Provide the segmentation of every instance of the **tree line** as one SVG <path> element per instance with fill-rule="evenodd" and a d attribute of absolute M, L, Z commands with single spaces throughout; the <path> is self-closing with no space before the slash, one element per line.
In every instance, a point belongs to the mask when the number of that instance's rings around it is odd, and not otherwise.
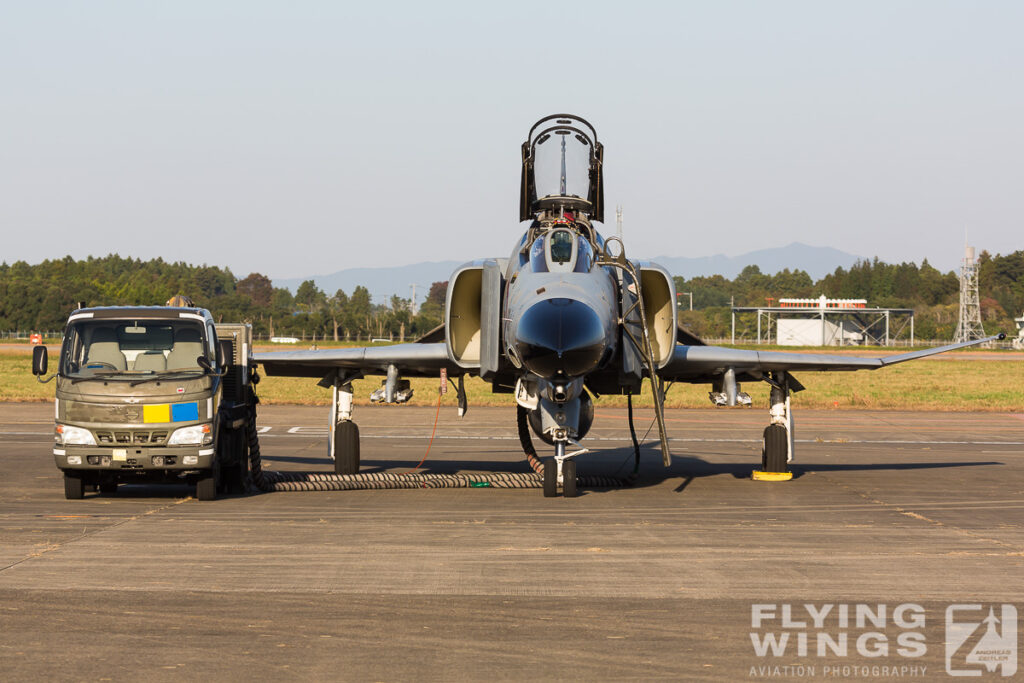
<path fill-rule="evenodd" d="M 88 306 L 133 305 L 161 305 L 177 294 L 188 295 L 196 305 L 210 310 L 218 321 L 250 321 L 257 336 L 297 336 L 306 339 L 363 340 L 376 337 L 399 339 L 418 336 L 440 325 L 447 283 L 434 283 L 425 301 L 414 314 L 411 300 L 393 297 L 387 305 L 373 303 L 366 287 L 356 287 L 350 294 L 340 290 L 330 294 L 321 291 L 311 280 L 303 282 L 294 295 L 288 289 L 274 287 L 269 277 L 256 272 L 238 280 L 228 268 L 206 265 L 196 266 L 181 262 L 168 263 L 159 258 L 146 261 L 114 255 L 77 260 L 69 256 L 32 265 L 22 261 L 0 264 L 0 330 L 62 330 L 68 314 L 81 302 Z"/>
<path fill-rule="evenodd" d="M 294 295 L 286 288 L 275 288 L 267 276 L 254 272 L 238 280 L 228 268 L 153 260 L 144 261 L 114 255 L 78 260 L 69 256 L 32 265 L 22 262 L 0 264 L 0 330 L 58 330 L 79 301 L 89 305 L 161 305 L 177 293 L 190 296 L 197 305 L 209 309 L 218 320 L 251 322 L 259 336 L 297 336 L 308 339 L 364 340 L 370 338 L 410 339 L 420 336 L 441 323 L 447 282 L 434 282 L 424 303 L 414 312 L 411 300 L 395 296 L 386 304 L 374 304 L 366 287 L 330 293 L 321 291 L 311 279 L 301 283 Z M 730 335 L 730 306 L 762 306 L 784 297 L 813 298 L 823 294 L 831 298 L 866 298 L 872 307 L 914 308 L 919 339 L 951 339 L 958 319 L 959 283 L 956 272 L 941 273 L 925 260 L 919 266 L 913 263 L 888 264 L 877 259 L 858 262 L 848 269 L 841 268 L 815 282 L 805 271 L 785 269 L 774 274 L 762 273 L 757 266 L 747 266 L 734 280 L 718 275 L 675 279 L 677 292 L 692 294 L 694 311 L 689 311 L 689 295 L 679 297 L 681 320 L 701 337 L 721 338 Z M 985 330 L 1013 332 L 1013 318 L 1024 312 L 1024 251 L 994 256 L 984 251 L 979 255 L 981 304 Z"/>
<path fill-rule="evenodd" d="M 959 311 L 959 275 L 953 271 L 942 273 L 924 260 L 919 267 L 914 263 L 888 264 L 876 258 L 872 260 L 860 260 L 848 269 L 839 268 L 815 282 L 805 271 L 785 269 L 773 275 L 764 273 L 755 265 L 748 266 L 732 280 L 719 275 L 675 279 L 681 319 L 698 337 L 723 338 L 730 336 L 731 305 L 749 307 L 777 305 L 780 298 L 816 298 L 823 294 L 830 298 L 866 298 L 870 307 L 915 309 L 916 337 L 923 339 L 950 339 L 955 332 Z M 1024 312 L 1024 251 L 994 256 L 983 250 L 979 256 L 979 290 L 983 322 L 987 331 L 1013 333 L 1016 329 L 1013 320 Z M 692 293 L 694 311 L 689 311 L 690 297 L 684 293 Z"/>

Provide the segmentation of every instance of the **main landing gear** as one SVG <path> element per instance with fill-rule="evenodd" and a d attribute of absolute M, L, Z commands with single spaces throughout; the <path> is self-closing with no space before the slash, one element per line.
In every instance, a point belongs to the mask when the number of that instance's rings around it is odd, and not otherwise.
<path fill-rule="evenodd" d="M 360 443 L 358 427 L 352 420 L 353 391 L 351 383 L 333 384 L 332 401 L 328 431 L 328 455 L 334 462 L 336 473 L 340 475 L 358 474 L 360 467 Z"/>
<path fill-rule="evenodd" d="M 795 391 L 802 388 L 783 371 L 772 373 L 768 381 L 772 386 L 770 394 L 770 423 L 764 430 L 762 450 L 762 469 L 752 472 L 752 479 L 760 481 L 789 481 L 792 477 L 792 473 L 789 469 L 789 464 L 793 458 L 793 420 L 790 402 L 790 388 L 793 383 Z"/>

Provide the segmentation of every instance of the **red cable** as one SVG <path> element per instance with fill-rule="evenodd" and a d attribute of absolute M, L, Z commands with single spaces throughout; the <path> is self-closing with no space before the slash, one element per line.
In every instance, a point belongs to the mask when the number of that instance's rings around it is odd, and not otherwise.
<path fill-rule="evenodd" d="M 434 423 L 430 439 L 426 452 L 422 459 L 417 466 L 412 469 L 398 474 L 402 475 L 409 474 L 414 472 L 420 468 L 426 460 L 430 452 L 436 431 L 442 396 L 440 390 L 438 393 L 438 400 Z"/>

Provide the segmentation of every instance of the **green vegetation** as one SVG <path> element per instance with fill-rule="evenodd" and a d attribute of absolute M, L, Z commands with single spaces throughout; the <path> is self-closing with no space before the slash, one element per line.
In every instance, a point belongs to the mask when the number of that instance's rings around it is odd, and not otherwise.
<path fill-rule="evenodd" d="M 694 311 L 688 311 L 689 297 L 680 297 L 680 319 L 699 337 L 724 338 L 729 336 L 731 323 L 730 302 L 738 306 L 760 306 L 768 304 L 768 298 L 813 298 L 823 294 L 830 298 L 865 298 L 872 307 L 915 309 L 916 336 L 920 339 L 951 339 L 954 333 L 958 318 L 959 277 L 953 272 L 943 274 L 925 261 L 919 266 L 913 263 L 889 264 L 877 260 L 856 262 L 849 270 L 840 268 L 815 283 L 805 271 L 784 270 L 772 275 L 762 273 L 757 266 L 748 266 L 733 281 L 718 275 L 707 277 L 675 278 L 677 292 L 693 292 Z M 1024 312 L 1024 250 L 1003 256 L 983 252 L 979 255 L 981 304 L 985 330 L 1012 332 L 1016 329 L 1012 319 Z M 744 336 L 751 337 L 752 333 L 748 330 Z"/>
<path fill-rule="evenodd" d="M 411 314 L 409 300 L 393 297 L 388 306 L 372 304 L 368 289 L 358 286 L 350 295 L 340 290 L 330 295 L 319 290 L 312 281 L 303 282 L 294 296 L 286 289 L 273 287 L 269 278 L 256 272 L 239 280 L 228 270 L 213 266 L 194 266 L 183 263 L 168 263 L 160 259 L 144 261 L 113 255 L 101 258 L 48 260 L 34 266 L 23 262 L 0 264 L 0 330 L 62 330 L 68 314 L 80 301 L 92 306 L 117 305 L 161 305 L 177 293 L 191 297 L 196 305 L 209 309 L 218 320 L 251 322 L 257 336 L 298 336 L 323 340 L 416 337 L 440 324 L 447 283 L 435 283 L 416 317 Z"/>

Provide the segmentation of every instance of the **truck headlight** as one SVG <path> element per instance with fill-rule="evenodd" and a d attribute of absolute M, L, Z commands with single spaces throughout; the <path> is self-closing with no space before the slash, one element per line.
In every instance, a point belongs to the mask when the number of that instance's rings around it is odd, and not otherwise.
<path fill-rule="evenodd" d="M 57 424 L 55 428 L 55 442 L 67 445 L 96 445 L 96 440 L 89 430 L 77 427 Z"/>
<path fill-rule="evenodd" d="M 209 424 L 195 425 L 180 428 L 173 432 L 167 443 L 170 445 L 206 445 L 212 443 L 213 437 L 210 423 Z"/>

